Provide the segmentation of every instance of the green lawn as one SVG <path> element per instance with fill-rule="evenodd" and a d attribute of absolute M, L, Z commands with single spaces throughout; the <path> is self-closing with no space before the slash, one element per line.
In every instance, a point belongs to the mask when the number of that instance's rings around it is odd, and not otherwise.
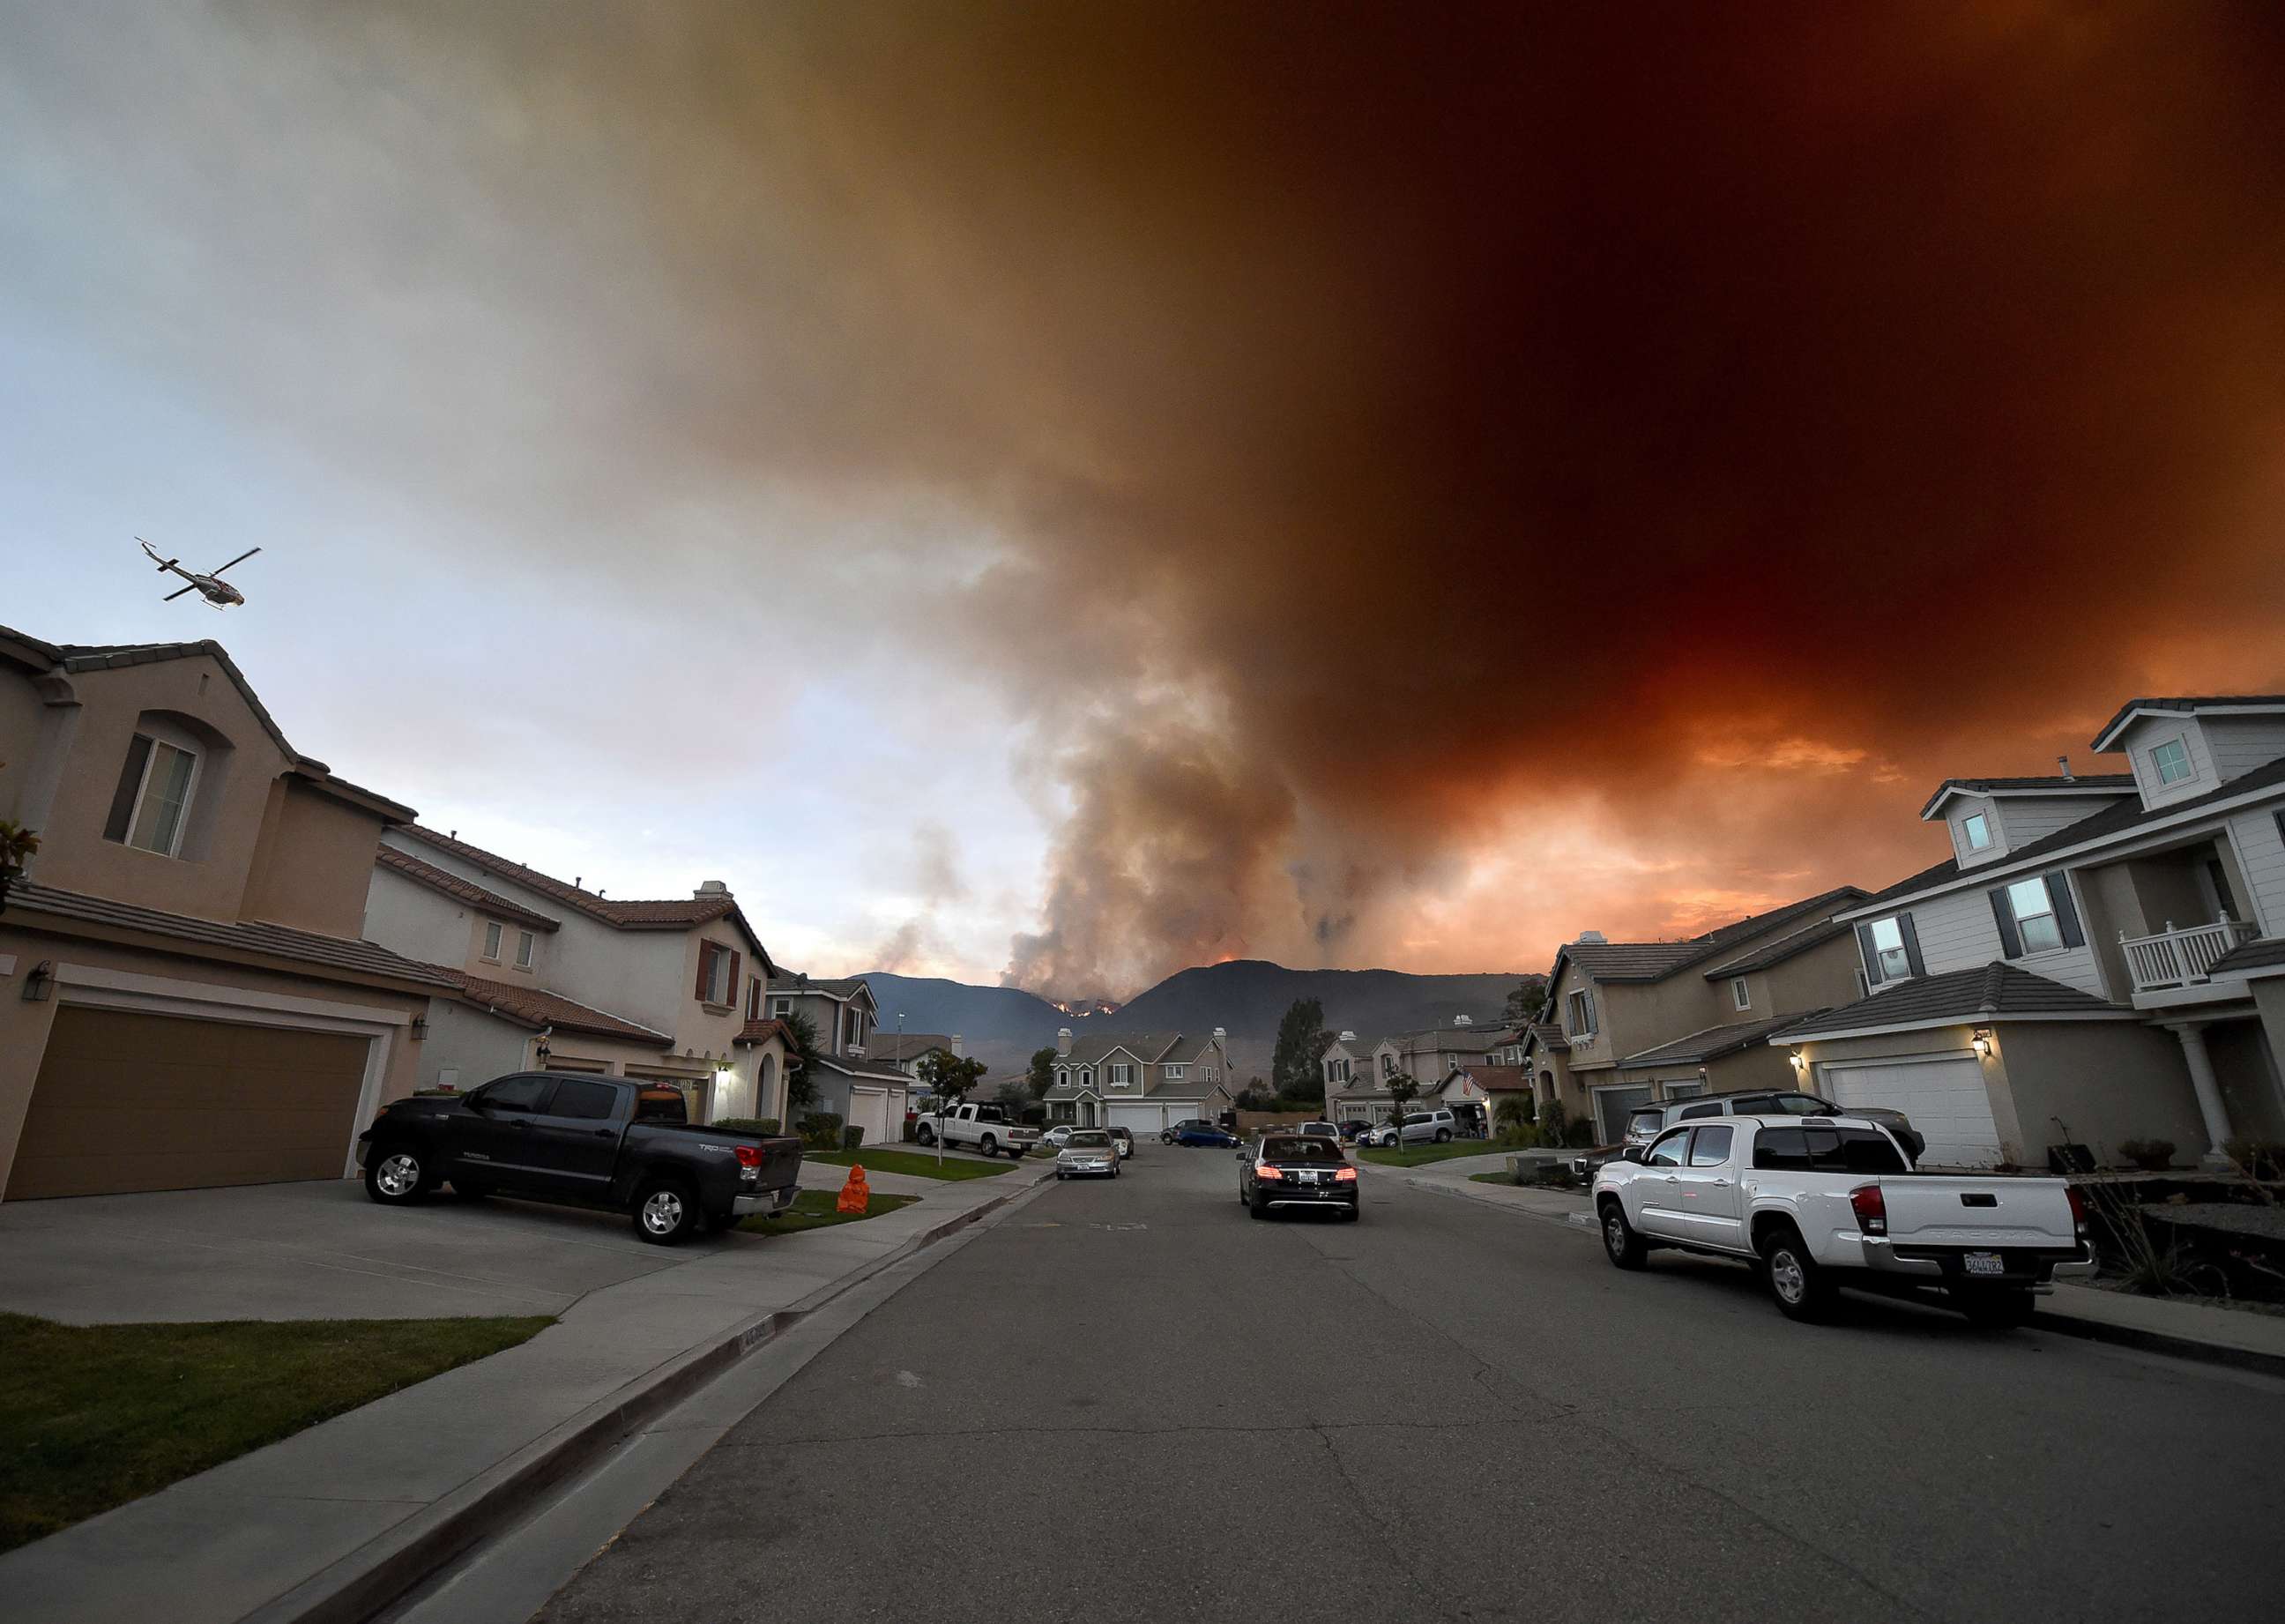
<path fill-rule="evenodd" d="M 920 1199 L 916 1196 L 874 1192 L 869 1195 L 868 1210 L 860 1214 L 839 1212 L 837 1209 L 838 1191 L 804 1190 L 797 1194 L 792 1206 L 776 1217 L 754 1216 L 742 1220 L 737 1227 L 744 1232 L 766 1236 L 785 1235 L 852 1222 L 892 1212 Z"/>
<path fill-rule="evenodd" d="M 69 1326 L 21 1315 L 0 1313 L 0 1550 L 12 1549 L 452 1368 L 518 1345 L 554 1322 L 546 1317 Z"/>
<path fill-rule="evenodd" d="M 1515 1186 L 1518 1181 L 1508 1173 L 1502 1171 L 1468 1175 L 1470 1181 Z"/>
<path fill-rule="evenodd" d="M 856 1151 L 805 1152 L 805 1162 L 846 1166 L 860 1163 L 870 1172 L 890 1173 L 954 1181 L 999 1175 L 1011 1170 L 1013 1160 L 971 1160 L 947 1154 L 940 1168 L 934 1152 L 914 1149 L 861 1149 Z"/>
<path fill-rule="evenodd" d="M 1383 1165 L 1408 1167 L 1460 1157 L 1497 1153 L 1502 1149 L 1496 1142 L 1456 1140 L 1441 1145 L 1432 1143 L 1402 1148 L 1370 1148 L 1359 1149 L 1356 1154 L 1362 1158 Z"/>

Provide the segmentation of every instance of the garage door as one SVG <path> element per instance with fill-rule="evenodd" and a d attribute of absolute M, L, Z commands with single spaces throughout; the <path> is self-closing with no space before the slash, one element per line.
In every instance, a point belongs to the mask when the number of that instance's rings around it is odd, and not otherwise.
<path fill-rule="evenodd" d="M 360 1036 L 303 1032 L 67 1006 L 57 1011 L 8 1182 L 7 1196 L 15 1199 L 340 1178 L 358 1126 L 355 1119 L 371 1040 Z"/>
<path fill-rule="evenodd" d="M 1904 1111 L 1927 1142 L 1922 1162 L 1941 1166 L 1992 1166 L 2001 1160 L 1999 1140 L 1980 1063 L 1972 1054 L 1920 1062 L 1826 1067 L 1826 1074 L 1833 1102 L 1843 1107 L 1883 1106 Z"/>
<path fill-rule="evenodd" d="M 1596 1088 L 1593 1094 L 1600 1144 L 1615 1144 L 1621 1139 L 1628 1116 L 1636 1107 L 1650 1103 L 1652 1090 L 1647 1087 Z"/>
<path fill-rule="evenodd" d="M 1156 1135 L 1173 1121 L 1184 1119 L 1195 1114 L 1189 1104 L 1176 1110 L 1163 1105 L 1121 1102 L 1107 1106 L 1107 1126 L 1125 1126 L 1133 1134 Z"/>
<path fill-rule="evenodd" d="M 863 1129 L 862 1145 L 877 1146 L 891 1138 L 888 1130 L 888 1096 L 885 1090 L 852 1087 L 847 1125 Z"/>

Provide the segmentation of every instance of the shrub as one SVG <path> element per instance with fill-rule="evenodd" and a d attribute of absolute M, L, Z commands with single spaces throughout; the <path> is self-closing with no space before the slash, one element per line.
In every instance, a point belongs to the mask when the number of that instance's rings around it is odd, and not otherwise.
<path fill-rule="evenodd" d="M 780 1132 L 780 1124 L 777 1118 L 725 1118 L 718 1119 L 710 1125 L 734 1132 L 775 1134 Z"/>
<path fill-rule="evenodd" d="M 1539 1124 L 1544 1143 L 1551 1147 L 1566 1144 L 1568 1126 L 1567 1110 L 1559 1097 L 1551 1100 L 1544 1111 L 1540 1115 Z"/>
<path fill-rule="evenodd" d="M 864 1127 L 858 1126 L 849 1126 L 843 1129 L 841 1149 L 849 1151 L 855 1151 L 860 1148 L 865 1134 Z"/>
<path fill-rule="evenodd" d="M 1597 1140 L 1595 1126 L 1590 1117 L 1582 1116 L 1567 1124 L 1563 1143 L 1571 1149 L 1588 1149 L 1595 1146 Z"/>
<path fill-rule="evenodd" d="M 2260 1141 L 2240 1137 L 2226 1142 L 2223 1149 L 2250 1177 L 2260 1180 L 2285 1180 L 2285 1142 Z"/>
<path fill-rule="evenodd" d="M 1499 1136 L 1501 1143 L 1517 1149 L 1539 1149 L 1543 1143 L 1542 1132 L 1536 1125 L 1529 1122 L 1517 1122 L 1511 1120 L 1503 1126 Z"/>
<path fill-rule="evenodd" d="M 2120 1142 L 2117 1147 L 2118 1155 L 2144 1171 L 2162 1172 L 2170 1167 L 2177 1147 L 2173 1142 L 2155 1139 L 2147 1140 L 2137 1139 Z"/>
<path fill-rule="evenodd" d="M 810 1113 L 798 1119 L 797 1130 L 805 1148 L 822 1150 L 836 1150 L 841 1148 L 844 1118 L 837 1113 Z"/>

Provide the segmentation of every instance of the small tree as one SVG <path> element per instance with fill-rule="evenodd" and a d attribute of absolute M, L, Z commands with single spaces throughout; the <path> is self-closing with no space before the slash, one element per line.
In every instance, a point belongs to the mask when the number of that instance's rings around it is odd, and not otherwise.
<path fill-rule="evenodd" d="M 1328 1040 L 1321 1002 L 1314 998 L 1294 1001 L 1282 1017 L 1273 1055 L 1272 1085 L 1280 1096 L 1323 1098 L 1323 1076 L 1319 1062 Z"/>
<path fill-rule="evenodd" d="M 1507 996 L 1503 1012 L 1503 1019 L 1509 1024 L 1520 1026 L 1536 1021 L 1546 1008 L 1547 989 L 1544 977 L 1526 977 Z"/>
<path fill-rule="evenodd" d="M 1054 1086 L 1056 1063 L 1060 1053 L 1056 1047 L 1048 1047 L 1034 1051 L 1030 1059 L 1026 1084 L 1031 1100 L 1040 1101 Z"/>
<path fill-rule="evenodd" d="M 1386 1079 L 1385 1090 L 1390 1097 L 1393 1108 L 1392 1119 L 1399 1130 L 1399 1147 L 1402 1145 L 1401 1129 L 1407 1105 L 1422 1093 L 1419 1083 L 1409 1073 L 1399 1072 Z"/>
<path fill-rule="evenodd" d="M 794 1063 L 789 1064 L 786 1078 L 786 1121 L 794 1122 L 816 1102 L 819 1071 L 817 1062 L 821 1053 L 821 1040 L 814 1021 L 806 1014 L 797 1010 L 781 1018 L 791 1034 Z"/>
<path fill-rule="evenodd" d="M 1559 1148 L 1566 1143 L 1568 1125 L 1567 1109 L 1559 1097 L 1551 1099 L 1542 1118 L 1541 1126 L 1543 1141 L 1550 1145 Z"/>
<path fill-rule="evenodd" d="M 954 1056 L 947 1049 L 931 1049 L 921 1061 L 920 1079 L 930 1087 L 936 1103 L 936 1114 L 941 1116 L 962 1101 L 967 1094 L 974 1090 L 987 1069 L 981 1060 Z"/>

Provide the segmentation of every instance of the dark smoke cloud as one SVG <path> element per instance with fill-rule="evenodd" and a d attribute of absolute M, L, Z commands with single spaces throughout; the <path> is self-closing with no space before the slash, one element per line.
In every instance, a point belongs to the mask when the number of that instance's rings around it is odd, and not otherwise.
<path fill-rule="evenodd" d="M 2256 5 L 1677 7 L 960 4 L 326 9 L 302 35 L 322 57 L 373 66 L 448 137 L 436 170 L 478 190 L 497 236 L 546 244 L 577 286 L 497 277 L 585 361 L 577 406 L 649 467 L 816 492 L 923 491 L 992 540 L 958 582 L 877 611 L 998 684 L 1033 729 L 1037 788 L 1063 804 L 1040 930 L 1014 942 L 1009 978 L 1056 994 L 1119 993 L 1203 958 L 1529 967 L 1576 927 L 1670 931 L 1842 880 L 1880 884 L 1931 855 L 1912 812 L 1938 776 L 2041 769 L 2131 693 L 2278 681 L 2285 456 L 2285 12 Z"/>

